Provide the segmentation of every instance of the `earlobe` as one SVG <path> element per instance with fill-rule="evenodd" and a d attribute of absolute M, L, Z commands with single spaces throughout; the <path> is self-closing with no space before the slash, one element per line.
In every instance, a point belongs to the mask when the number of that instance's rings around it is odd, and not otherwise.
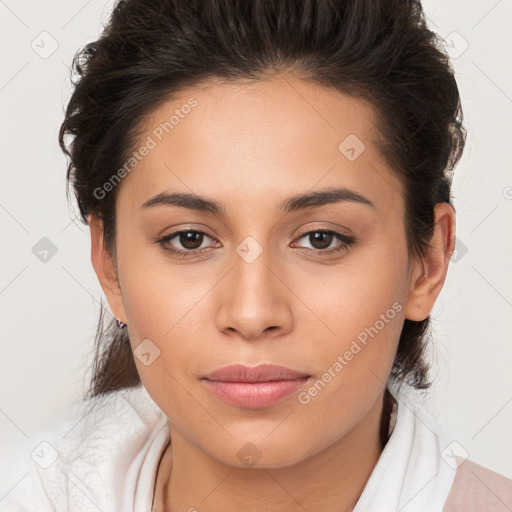
<path fill-rule="evenodd" d="M 431 312 L 435 302 L 441 291 L 445 281 L 449 263 L 455 247 L 455 214 L 453 208 L 447 203 L 437 203 L 434 210 L 435 222 L 433 235 L 429 248 L 425 249 L 424 258 L 416 263 L 411 273 L 408 296 L 406 300 L 405 318 L 414 321 L 421 321 L 427 318 Z"/>
<path fill-rule="evenodd" d="M 103 239 L 103 222 L 96 216 L 90 214 L 88 218 L 91 235 L 91 261 L 96 274 L 114 316 L 126 323 L 126 316 L 122 299 L 122 294 L 116 269 L 112 256 L 106 248 Z"/>

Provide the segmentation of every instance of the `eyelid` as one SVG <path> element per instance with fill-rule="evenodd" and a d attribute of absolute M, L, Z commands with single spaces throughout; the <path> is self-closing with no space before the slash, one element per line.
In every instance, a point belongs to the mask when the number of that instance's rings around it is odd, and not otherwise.
<path fill-rule="evenodd" d="M 329 227 L 324 224 L 317 225 L 309 226 L 303 230 L 301 228 L 296 236 L 296 237 L 300 237 L 306 234 L 319 231 L 324 232 L 329 232 L 336 233 L 342 236 L 349 238 L 354 238 L 349 229 L 345 227 L 340 225 L 336 225 L 336 227 Z M 344 229 L 345 233 L 339 231 Z"/>

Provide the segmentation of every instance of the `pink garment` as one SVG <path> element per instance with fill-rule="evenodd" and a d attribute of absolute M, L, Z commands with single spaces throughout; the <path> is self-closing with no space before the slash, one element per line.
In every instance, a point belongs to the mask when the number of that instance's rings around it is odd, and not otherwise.
<path fill-rule="evenodd" d="M 470 461 L 456 456 L 457 469 L 454 481 L 447 500 L 444 507 L 443 512 L 512 512 L 512 480 Z"/>

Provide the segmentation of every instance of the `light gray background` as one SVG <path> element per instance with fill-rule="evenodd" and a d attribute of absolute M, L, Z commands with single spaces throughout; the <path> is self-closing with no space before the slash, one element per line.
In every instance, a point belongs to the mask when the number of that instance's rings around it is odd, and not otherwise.
<path fill-rule="evenodd" d="M 39 424 L 61 410 L 82 393 L 87 379 L 83 362 L 89 362 L 102 293 L 90 263 L 89 231 L 75 219 L 66 202 L 65 185 L 66 162 L 57 144 L 57 133 L 70 92 L 68 67 L 77 48 L 96 38 L 113 5 L 103 0 L 44 1 L 0 0 L 0 30 L 3 52 L 0 72 L 1 138 L 0 169 L 1 175 L 0 204 L 1 250 L 0 298 L 2 349 L 0 361 L 0 427 L 4 442 L 36 443 L 31 437 Z M 512 478 L 512 345 L 511 341 L 512 297 L 512 198 L 511 147 L 512 75 L 510 67 L 512 0 L 428 0 L 423 2 L 432 27 L 448 42 L 462 97 L 468 135 L 466 152 L 455 173 L 454 187 L 458 240 L 457 256 L 450 266 L 446 284 L 434 310 L 435 343 L 433 353 L 435 385 L 429 397 L 432 412 L 437 416 L 443 430 L 442 447 L 450 446 L 481 464 Z M 40 261 L 31 250 L 42 237 L 50 238 L 58 252 L 46 262 Z M 16 481 L 15 475 L 0 484 L 0 499 Z M 52 45 L 59 45 L 50 56 Z"/>

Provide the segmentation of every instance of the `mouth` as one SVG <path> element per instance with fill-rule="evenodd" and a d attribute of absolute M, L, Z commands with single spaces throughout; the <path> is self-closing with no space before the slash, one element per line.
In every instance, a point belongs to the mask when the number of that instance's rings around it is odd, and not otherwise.
<path fill-rule="evenodd" d="M 311 375 L 281 366 L 264 364 L 254 367 L 250 367 L 243 365 L 233 365 L 222 368 L 211 373 L 201 379 L 209 391 L 224 401 L 233 405 L 251 409 L 263 408 L 278 403 L 296 392 L 311 379 Z"/>

